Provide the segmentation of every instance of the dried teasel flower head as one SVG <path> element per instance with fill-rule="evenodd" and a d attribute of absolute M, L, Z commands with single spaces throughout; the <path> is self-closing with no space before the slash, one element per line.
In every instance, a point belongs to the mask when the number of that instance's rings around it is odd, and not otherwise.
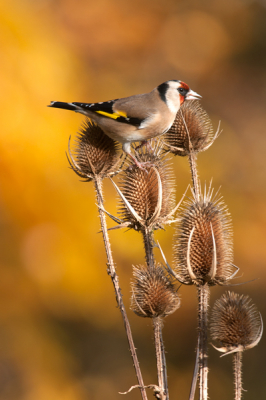
<path fill-rule="evenodd" d="M 213 127 L 209 117 L 205 110 L 203 109 L 198 101 L 194 100 L 195 101 L 184 102 L 183 104 L 177 113 L 173 125 L 163 137 L 164 143 L 169 151 L 175 155 L 186 156 L 193 152 L 196 153 L 207 150 L 213 143 L 220 133 L 219 128 L 215 134 L 213 132 Z"/>
<path fill-rule="evenodd" d="M 262 336 L 263 328 L 263 324 L 261 316 L 252 302 L 249 296 L 240 295 L 229 291 L 224 294 L 215 303 L 212 312 L 210 329 L 212 340 L 218 341 L 219 347 L 214 347 L 221 352 L 226 353 L 223 355 L 240 351 L 251 348 L 258 344 Z"/>
<path fill-rule="evenodd" d="M 134 278 L 131 284 L 132 291 L 131 308 L 138 316 L 150 318 L 157 317 L 165 317 L 171 314 L 180 307 L 180 299 L 170 277 L 160 264 L 156 264 L 151 270 L 143 266 L 133 267 L 133 272 Z"/>
<path fill-rule="evenodd" d="M 154 148 L 151 144 L 141 147 L 138 151 L 137 159 L 141 162 L 145 169 L 141 169 L 133 163 L 120 176 L 120 189 L 114 184 L 120 197 L 119 213 L 121 218 L 119 221 L 121 227 L 129 226 L 137 230 L 142 230 L 148 227 L 150 231 L 156 229 L 160 229 L 162 225 L 174 222 L 173 216 L 178 206 L 174 208 L 174 183 L 172 171 L 167 163 L 166 159 L 162 157 L 160 145 L 157 140 L 154 145 Z"/>
<path fill-rule="evenodd" d="M 71 167 L 77 175 L 83 178 L 87 181 L 89 181 L 96 178 L 97 176 L 103 178 L 114 175 L 119 172 L 119 169 L 121 165 L 121 157 L 118 150 L 118 143 L 103 133 L 102 129 L 88 119 L 82 124 L 82 126 L 75 141 L 73 151 L 71 151 L 69 141 L 69 154 L 70 160 L 69 160 Z"/>
<path fill-rule="evenodd" d="M 213 190 L 210 185 L 207 192 L 205 185 L 204 195 L 200 192 L 198 201 L 192 190 L 192 197 L 185 201 L 182 209 L 179 214 L 179 222 L 174 241 L 174 261 L 175 267 L 174 271 L 177 279 L 184 284 L 191 284 L 202 285 L 206 283 L 210 285 L 218 284 L 223 285 L 236 274 L 235 267 L 233 264 L 232 235 L 231 221 L 230 216 L 224 203 L 218 192 L 213 197 Z"/>

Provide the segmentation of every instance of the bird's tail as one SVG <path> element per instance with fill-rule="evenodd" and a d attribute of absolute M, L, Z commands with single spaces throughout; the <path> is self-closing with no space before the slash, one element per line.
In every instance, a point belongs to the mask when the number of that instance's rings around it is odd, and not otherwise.
<path fill-rule="evenodd" d="M 85 113 L 90 104 L 80 103 L 76 102 L 72 103 L 63 102 L 55 101 L 51 101 L 50 105 L 47 106 L 50 107 L 63 109 L 70 110 L 81 113 Z"/>
<path fill-rule="evenodd" d="M 73 103 L 69 103 L 56 101 L 51 101 L 50 105 L 47 107 L 51 107 L 64 109 L 76 111 L 77 109 L 77 108 Z"/>

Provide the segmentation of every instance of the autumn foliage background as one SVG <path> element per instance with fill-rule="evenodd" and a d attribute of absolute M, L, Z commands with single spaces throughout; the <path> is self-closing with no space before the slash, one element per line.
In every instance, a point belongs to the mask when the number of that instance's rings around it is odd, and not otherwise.
<path fill-rule="evenodd" d="M 266 116 L 265 111 L 266 89 L 266 1 L 220 0 L 205 1 L 119 0 L 38 0 L 7 0 L 0 3 L 0 68 L 1 108 L 0 171 L 1 186 L 0 203 L 0 400 L 52 400 L 119 399 L 118 391 L 125 391 L 136 382 L 120 315 L 116 307 L 112 285 L 106 273 L 106 261 L 99 229 L 93 186 L 79 181 L 76 175 L 69 169 L 65 153 L 70 135 L 74 136 L 84 118 L 79 114 L 46 108 L 51 100 L 97 102 L 148 91 L 168 79 L 181 79 L 203 96 L 201 104 L 207 110 L 216 128 L 220 119 L 223 132 L 211 149 L 199 156 L 199 170 L 202 183 L 214 177 L 214 188 L 222 186 L 221 191 L 232 215 L 234 234 L 235 264 L 240 267 L 241 281 L 256 280 L 232 290 L 250 295 L 265 320 L 266 243 Z M 191 381 L 196 341 L 196 291 L 194 287 L 181 287 L 182 307 L 165 321 L 164 336 L 167 353 L 170 396 L 177 399 L 187 399 Z M 129 308 L 131 266 L 143 263 L 144 253 L 140 235 L 135 232 L 114 231 L 110 234 L 125 301 Z M 258 347 L 244 354 L 244 399 L 249 400 L 266 398 L 265 367 L 266 352 L 264 336 Z M 155 357 L 150 323 L 128 311 L 146 384 L 156 383 Z M 218 400 L 234 397 L 230 357 L 219 360 L 219 354 L 210 347 L 210 397 Z M 175 158 L 173 162 L 177 179 L 177 200 L 181 197 L 190 180 L 187 159 Z M 170 263 L 172 259 L 172 227 L 157 235 Z M 106 209 L 116 214 L 116 197 L 114 188 L 106 181 Z M 211 291 L 211 304 L 226 290 L 215 286 Z M 138 399 L 140 394 L 134 392 L 127 395 L 127 399 Z"/>

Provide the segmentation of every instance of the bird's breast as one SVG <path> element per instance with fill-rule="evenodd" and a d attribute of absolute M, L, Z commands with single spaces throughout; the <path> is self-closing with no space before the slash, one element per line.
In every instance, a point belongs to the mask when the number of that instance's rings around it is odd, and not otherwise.
<path fill-rule="evenodd" d="M 163 114 L 158 113 L 151 116 L 147 119 L 143 121 L 139 128 L 139 129 L 145 137 L 146 140 L 160 135 L 168 131 L 172 125 L 174 121 L 175 117 L 175 113 L 168 112 Z"/>

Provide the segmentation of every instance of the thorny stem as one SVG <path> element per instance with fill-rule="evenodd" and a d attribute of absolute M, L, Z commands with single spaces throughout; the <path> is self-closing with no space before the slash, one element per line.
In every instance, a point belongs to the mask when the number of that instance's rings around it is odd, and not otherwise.
<path fill-rule="evenodd" d="M 169 400 L 168 380 L 167 377 L 167 368 L 166 364 L 165 351 L 163 339 L 162 332 L 162 324 L 161 322 L 160 335 L 160 341 L 162 358 L 163 376 L 164 388 L 164 392 L 166 396 L 165 399 L 168 400 Z"/>
<path fill-rule="evenodd" d="M 196 199 L 199 201 L 199 196 L 200 192 L 199 189 L 199 185 L 197 169 L 197 156 L 192 150 L 189 154 L 189 162 L 191 171 L 193 186 Z"/>
<path fill-rule="evenodd" d="M 189 158 L 189 162 L 192 178 L 193 188 L 196 200 L 199 201 L 200 199 L 200 194 L 198 174 L 197 167 L 197 154 L 193 151 L 193 147 L 190 138 L 188 130 L 183 116 L 183 120 L 185 124 L 188 136 L 189 142 L 189 148 L 190 150 L 188 158 Z M 196 357 L 193 375 L 190 393 L 189 398 L 189 400 L 194 400 L 198 375 L 199 366 L 200 362 L 199 358 L 200 350 L 200 346 L 201 336 L 199 332 L 198 337 L 198 339 Z M 206 330 L 207 328 L 207 323 L 206 325 Z M 199 398 L 202 400 L 202 397 Z M 207 369 L 207 365 L 206 363 L 206 367 Z M 199 384 L 201 385 L 201 381 Z M 207 359 L 206 362 L 207 364 Z M 201 393 L 200 396 L 202 395 Z"/>
<path fill-rule="evenodd" d="M 167 371 L 166 364 L 165 351 L 162 334 L 162 321 L 159 316 L 152 319 L 153 321 L 154 337 L 156 354 L 157 366 L 158 385 L 164 394 L 164 397 L 159 400 L 169 400 L 168 384 L 167 377 Z M 145 227 L 141 232 L 142 232 L 145 250 L 145 256 L 148 268 L 150 270 L 154 268 L 153 235 L 149 227 Z"/>
<path fill-rule="evenodd" d="M 208 396 L 208 375 L 207 356 L 208 358 L 207 351 L 207 337 L 208 315 L 208 309 L 210 293 L 209 286 L 206 282 L 205 284 L 198 286 L 198 324 L 199 346 L 199 380 L 200 400 L 207 400 Z"/>
<path fill-rule="evenodd" d="M 120 289 L 118 276 L 116 272 L 111 250 L 105 215 L 103 209 L 103 201 L 102 182 L 101 178 L 96 177 L 94 181 L 95 185 L 96 192 L 101 225 L 102 233 L 106 252 L 108 263 L 108 274 L 110 275 L 115 291 L 116 296 L 116 300 L 122 316 L 126 332 L 131 354 L 138 382 L 143 400 L 148 400 L 140 368 L 135 346 L 134 345 L 131 329 L 122 298 L 121 289 Z"/>
<path fill-rule="evenodd" d="M 199 188 L 199 183 L 198 179 L 197 166 L 196 162 L 197 160 L 197 156 L 195 152 L 194 151 L 187 125 L 182 112 L 180 109 L 184 125 L 188 136 L 189 144 L 189 161 L 192 177 L 192 179 L 194 191 L 197 201 L 199 201 L 199 193 L 200 195 Z"/>
<path fill-rule="evenodd" d="M 198 376 L 199 360 L 199 336 L 198 339 L 196 351 L 196 357 L 195 364 L 194 368 L 192 381 L 191 386 L 189 398 L 189 400 L 194 400 L 196 388 L 197 380 Z"/>
<path fill-rule="evenodd" d="M 235 400 L 241 400 L 242 394 L 242 352 L 237 352 L 233 354 L 233 362 L 234 374 L 235 394 Z"/>
<path fill-rule="evenodd" d="M 142 231 L 144 244 L 145 252 L 145 256 L 148 268 L 150 270 L 154 268 L 154 264 L 153 241 L 153 235 L 151 231 L 150 232 L 149 227 L 145 227 Z"/>
<path fill-rule="evenodd" d="M 160 317 L 156 317 L 154 318 L 153 319 L 153 325 L 155 342 L 156 356 L 157 364 L 158 386 L 163 389 L 163 392 L 165 396 L 162 400 L 168 400 L 169 398 L 167 382 L 167 377 L 165 359 L 165 353 L 164 346 L 162 338 L 162 321 Z"/>

